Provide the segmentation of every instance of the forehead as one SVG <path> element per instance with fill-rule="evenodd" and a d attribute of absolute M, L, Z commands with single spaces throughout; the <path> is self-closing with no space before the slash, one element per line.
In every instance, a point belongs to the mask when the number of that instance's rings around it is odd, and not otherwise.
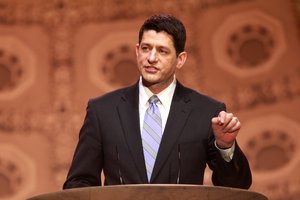
<path fill-rule="evenodd" d="M 144 31 L 141 41 L 141 44 L 145 44 L 156 45 L 163 46 L 171 48 L 173 47 L 174 49 L 173 40 L 172 36 L 167 33 L 163 31 L 159 32 L 157 32 L 153 30 L 147 30 L 149 31 Z"/>

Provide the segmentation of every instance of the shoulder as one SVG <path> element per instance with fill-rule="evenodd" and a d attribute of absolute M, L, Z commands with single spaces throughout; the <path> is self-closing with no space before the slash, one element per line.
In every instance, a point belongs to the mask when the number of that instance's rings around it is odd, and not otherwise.
<path fill-rule="evenodd" d="M 184 97 L 185 101 L 188 102 L 190 106 L 195 107 L 199 107 L 203 108 L 204 107 L 210 109 L 208 108 L 214 109 L 218 108 L 221 109 L 225 109 L 225 107 L 226 107 L 224 103 L 206 94 L 202 93 L 190 88 L 186 87 L 179 83 L 177 86 L 177 94 Z"/>
<path fill-rule="evenodd" d="M 110 106 L 118 104 L 123 101 L 128 96 L 134 96 L 135 94 L 134 90 L 135 91 L 137 90 L 137 86 L 136 85 L 132 85 L 132 86 L 125 87 L 108 92 L 104 94 L 90 99 L 88 103 L 90 105 L 95 105 Z"/>
<path fill-rule="evenodd" d="M 218 100 L 213 97 L 203 93 L 192 90 L 191 94 L 191 98 L 194 99 L 198 101 L 202 101 L 207 103 L 216 105 L 217 104 L 222 104 L 224 103 Z"/>

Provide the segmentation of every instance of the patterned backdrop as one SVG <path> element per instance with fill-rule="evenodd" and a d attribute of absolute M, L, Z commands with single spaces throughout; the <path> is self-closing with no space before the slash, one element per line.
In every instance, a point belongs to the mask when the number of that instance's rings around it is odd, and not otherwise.
<path fill-rule="evenodd" d="M 297 200 L 300 195 L 300 108 L 300 0 L 151 0 L 100 0 L 0 0 L 0 200 L 18 200 L 42 193 L 60 190 L 65 179 L 81 127 L 88 99 L 120 87 L 135 83 L 138 78 L 134 51 L 139 27 L 145 18 L 154 13 L 171 13 L 182 19 L 186 26 L 188 37 L 187 41 L 188 61 L 177 76 L 180 81 L 193 88 L 225 102 L 229 110 L 239 116 L 243 126 L 238 140 L 249 160 L 253 174 L 253 184 L 250 190 L 263 193 L 271 200 Z M 205 183 L 210 185 L 210 171 L 206 170 Z"/>

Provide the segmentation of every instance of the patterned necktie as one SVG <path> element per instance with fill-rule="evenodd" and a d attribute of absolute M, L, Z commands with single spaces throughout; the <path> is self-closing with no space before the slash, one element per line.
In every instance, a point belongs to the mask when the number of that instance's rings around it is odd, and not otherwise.
<path fill-rule="evenodd" d="M 151 176 L 154 166 L 161 139 L 162 135 L 162 124 L 161 115 L 157 106 L 156 103 L 160 101 L 156 95 L 153 95 L 149 100 L 149 108 L 146 110 L 144 120 L 142 134 L 142 139 L 144 154 L 145 161 L 148 179 L 149 183 L 150 182 Z"/>

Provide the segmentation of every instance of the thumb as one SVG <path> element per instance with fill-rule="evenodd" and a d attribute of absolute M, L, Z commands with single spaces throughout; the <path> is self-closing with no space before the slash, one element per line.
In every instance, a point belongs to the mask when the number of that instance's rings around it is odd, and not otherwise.
<path fill-rule="evenodd" d="M 211 121 L 213 125 L 223 125 L 220 119 L 220 117 L 213 117 Z"/>

